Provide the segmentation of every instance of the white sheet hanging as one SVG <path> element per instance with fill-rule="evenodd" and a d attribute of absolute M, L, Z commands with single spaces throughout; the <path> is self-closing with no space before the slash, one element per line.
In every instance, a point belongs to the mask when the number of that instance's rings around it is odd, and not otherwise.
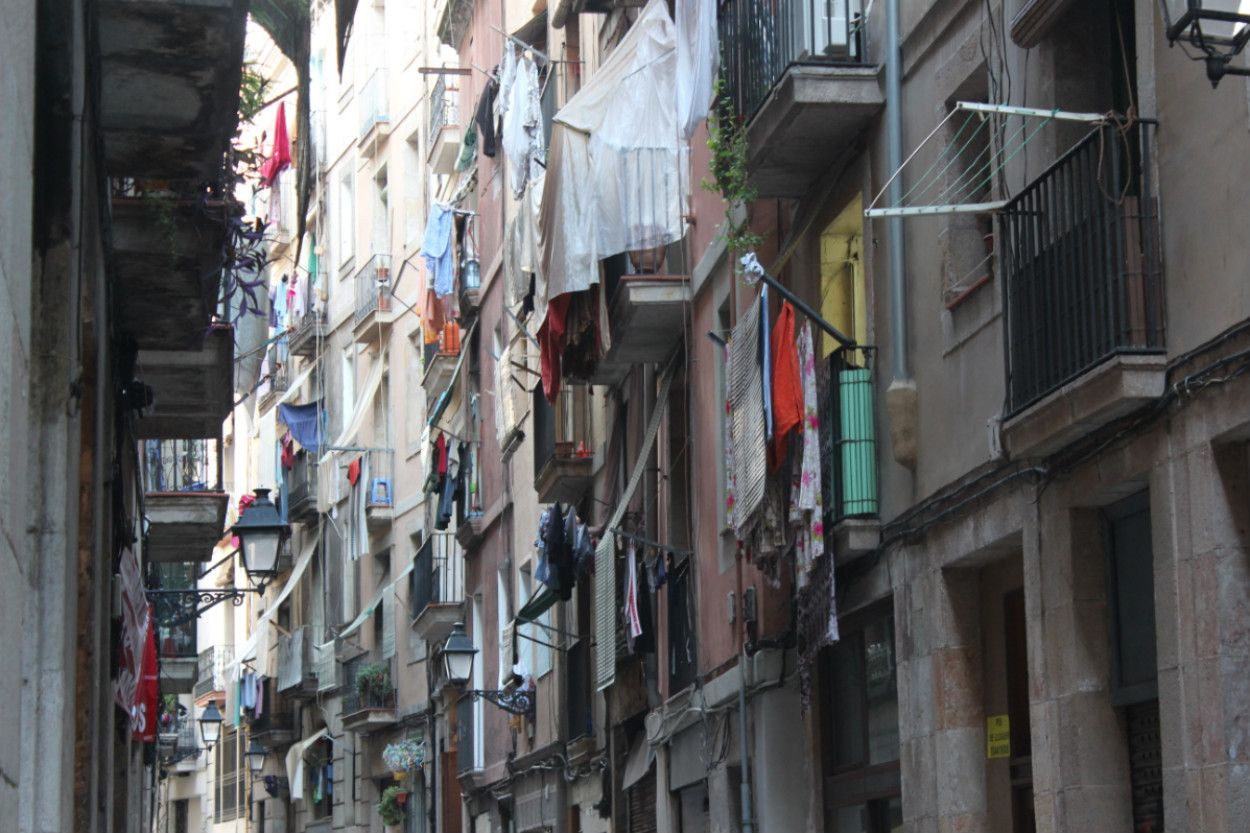
<path fill-rule="evenodd" d="M 708 114 L 713 101 L 715 77 L 719 67 L 719 44 L 717 30 L 717 0 L 676 0 L 675 12 L 677 62 L 677 116 L 684 138 L 689 139 Z"/>
<path fill-rule="evenodd" d="M 555 116 L 540 218 L 541 274 L 546 283 L 535 296 L 538 329 L 544 320 L 548 301 L 565 293 L 585 290 L 599 281 L 598 260 L 617 253 L 668 244 L 685 234 L 684 209 L 689 199 L 688 146 L 680 134 L 677 111 L 675 27 L 663 0 L 651 0 L 624 38 L 600 68 Z"/>

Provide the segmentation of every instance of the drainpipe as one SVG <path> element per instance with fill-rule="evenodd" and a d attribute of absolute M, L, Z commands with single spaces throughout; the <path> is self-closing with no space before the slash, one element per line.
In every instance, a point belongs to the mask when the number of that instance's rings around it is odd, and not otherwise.
<path fill-rule="evenodd" d="M 890 344 L 892 377 L 886 396 L 893 453 L 896 461 L 907 466 L 914 466 L 916 459 L 917 409 L 917 395 L 915 383 L 909 372 L 907 356 L 907 316 L 903 224 L 902 218 L 895 216 L 887 219 L 890 299 Z M 886 0 L 886 95 L 887 167 L 890 175 L 897 171 L 902 163 L 902 75 L 899 0 Z M 902 202 L 902 177 L 894 177 L 888 186 L 887 201 L 890 206 L 899 206 Z"/>
<path fill-rule="evenodd" d="M 750 754 L 748 750 L 748 725 L 746 708 L 747 704 L 746 693 L 747 656 L 745 650 L 741 650 L 739 658 L 740 674 L 740 685 L 738 695 L 739 729 L 741 770 L 740 787 L 741 825 L 742 833 L 754 833 L 755 829 L 753 818 L 752 796 L 750 766 Z"/>

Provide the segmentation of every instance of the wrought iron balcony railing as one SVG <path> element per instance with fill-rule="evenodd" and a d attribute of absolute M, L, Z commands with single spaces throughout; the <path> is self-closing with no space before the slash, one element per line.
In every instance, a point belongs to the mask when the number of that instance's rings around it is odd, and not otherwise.
<path fill-rule="evenodd" d="M 379 312 L 390 312 L 392 307 L 391 282 L 391 256 L 387 254 L 374 254 L 359 271 L 356 278 L 356 304 L 354 323 L 358 324 L 371 314 Z"/>
<path fill-rule="evenodd" d="M 1163 352 L 1165 334 L 1158 206 L 1150 180 L 1155 123 L 1143 120 L 1127 128 L 1109 124 L 1094 130 L 1007 204 L 1002 214 L 1002 267 L 1005 283 L 1007 322 L 1005 334 L 1009 416 L 1015 414 L 1116 354 Z"/>
<path fill-rule="evenodd" d="M 430 604 L 459 604 L 464 598 L 464 558 L 462 550 L 453 532 L 436 531 L 428 537 L 417 554 L 411 580 L 410 613 L 415 620 Z"/>
<path fill-rule="evenodd" d="M 730 0 L 720 6 L 720 32 L 723 76 L 738 115 L 750 121 L 791 66 L 806 64 L 859 64 L 864 62 L 863 11 L 861 0 Z"/>
<path fill-rule="evenodd" d="M 144 440 L 144 463 L 143 470 L 145 492 L 174 492 L 221 491 L 221 468 L 217 441 L 205 439 L 181 439 L 177 440 Z"/>
<path fill-rule="evenodd" d="M 439 74 L 430 97 L 430 102 L 428 136 L 428 146 L 432 146 L 445 126 L 458 126 L 459 120 L 457 101 L 458 92 L 454 89 L 448 89 L 446 85 L 445 76 Z"/>

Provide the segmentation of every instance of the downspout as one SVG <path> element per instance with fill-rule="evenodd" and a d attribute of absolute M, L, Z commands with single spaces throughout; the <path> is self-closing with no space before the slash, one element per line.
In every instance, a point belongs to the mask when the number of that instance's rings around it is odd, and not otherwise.
<path fill-rule="evenodd" d="M 741 650 L 739 656 L 740 684 L 738 693 L 739 739 L 741 768 L 740 785 L 741 827 L 742 833 L 754 833 L 750 763 L 751 756 L 748 747 L 748 729 L 746 689 L 746 668 L 747 656 L 745 650 Z"/>
<path fill-rule="evenodd" d="M 892 377 L 886 396 L 893 454 L 896 461 L 910 467 L 915 465 L 918 420 L 916 387 L 908 368 L 907 308 L 903 230 L 902 217 L 894 216 L 887 219 L 890 305 L 890 345 Z M 887 164 L 888 173 L 892 175 L 902 165 L 902 77 L 899 0 L 886 0 L 886 33 L 885 37 Z M 887 202 L 891 207 L 902 205 L 902 177 L 893 177 L 888 187 Z"/>

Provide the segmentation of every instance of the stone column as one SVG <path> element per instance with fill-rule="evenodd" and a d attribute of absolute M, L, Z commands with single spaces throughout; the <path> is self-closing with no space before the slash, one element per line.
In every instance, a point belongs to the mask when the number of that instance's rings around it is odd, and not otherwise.
<path fill-rule="evenodd" d="M 1039 517 L 1026 525 L 1024 562 L 1030 687 L 1033 784 L 1038 833 L 1082 833 L 1093 830 L 1131 830 L 1127 741 L 1120 719 L 1110 702 L 1105 557 L 1100 516 L 1097 509 L 1068 509 L 1057 490 L 1045 493 Z"/>

